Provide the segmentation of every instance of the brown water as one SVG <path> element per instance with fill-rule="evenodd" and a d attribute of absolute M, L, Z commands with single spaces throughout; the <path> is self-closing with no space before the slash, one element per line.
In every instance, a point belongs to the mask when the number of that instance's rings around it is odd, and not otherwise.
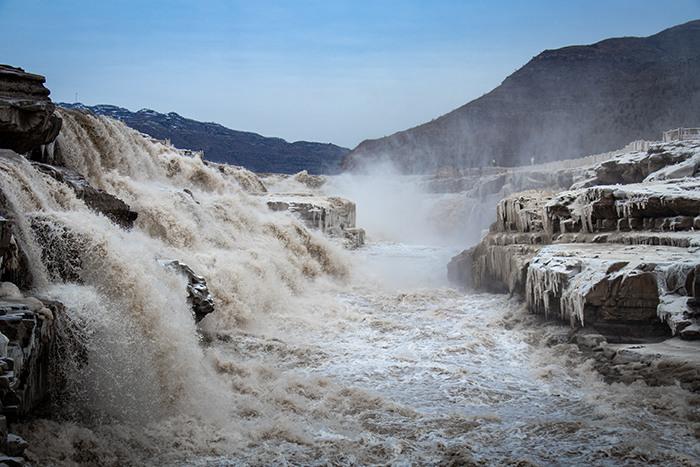
<path fill-rule="evenodd" d="M 92 183 L 124 198 L 140 215 L 134 230 L 126 232 L 88 209 L 66 187 L 38 173 L 23 159 L 0 161 L 2 187 L 20 215 L 21 238 L 39 282 L 36 292 L 65 302 L 74 335 L 86 347 L 87 365 L 69 356 L 59 363 L 69 379 L 68 393 L 49 418 L 32 420 L 14 428 L 30 442 L 29 456 L 36 465 L 467 465 L 471 463 L 490 465 L 692 465 L 700 463 L 698 397 L 676 387 L 655 388 L 604 383 L 572 345 L 545 346 L 558 328 L 531 322 L 518 303 L 499 295 L 465 295 L 445 285 L 445 265 L 453 250 L 430 243 L 431 234 L 416 227 L 410 242 L 387 241 L 412 226 L 391 229 L 364 248 L 350 253 L 316 233 L 308 233 L 287 215 L 269 212 L 261 200 L 242 191 L 235 179 L 254 176 L 244 171 L 226 175 L 108 120 L 65 115 L 64 147 L 69 164 L 87 175 Z M 78 250 L 66 237 L 57 252 L 81 258 L 80 282 L 62 282 L 43 265 L 40 242 L 30 224 L 38 218 L 59 234 L 66 228 L 80 238 Z M 183 279 L 159 267 L 157 257 L 183 260 L 207 278 L 217 301 L 217 311 L 195 328 L 186 299 Z M 358 206 L 358 220 L 366 207 Z M 377 219 L 393 222 L 389 215 Z"/>

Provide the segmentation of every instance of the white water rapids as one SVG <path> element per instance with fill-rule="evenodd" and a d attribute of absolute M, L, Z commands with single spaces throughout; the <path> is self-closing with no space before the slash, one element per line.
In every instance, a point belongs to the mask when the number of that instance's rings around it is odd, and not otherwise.
<path fill-rule="evenodd" d="M 68 394 L 48 417 L 31 420 L 15 428 L 30 442 L 30 458 L 38 465 L 563 465 L 692 465 L 700 461 L 700 450 L 694 429 L 700 398 L 677 387 L 605 384 L 572 345 L 553 343 L 561 327 L 537 322 L 505 295 L 459 293 L 445 283 L 445 265 L 455 250 L 436 237 L 423 213 L 430 211 L 430 202 L 417 210 L 410 186 L 398 191 L 403 226 L 383 205 L 403 182 L 387 181 L 388 190 L 373 191 L 382 179 L 352 188 L 352 179 L 337 178 L 324 189 L 352 197 L 351 191 L 377 194 L 358 201 L 358 224 L 368 229 L 370 244 L 352 253 L 305 229 L 287 215 L 269 212 L 263 202 L 239 189 L 239 180 L 252 174 L 226 173 L 174 153 L 115 122 L 69 113 L 62 139 L 68 165 L 84 173 L 92 183 L 124 199 L 140 216 L 129 233 L 87 209 L 68 188 L 38 173 L 25 160 L 2 161 L 2 184 L 15 210 L 22 213 L 23 242 L 37 280 L 37 293 L 65 302 L 76 336 L 86 345 L 87 363 L 72 357 L 61 363 L 69 378 Z M 80 282 L 61 283 L 42 264 L 41 247 L 30 225 L 34 217 L 67 228 L 82 240 L 71 250 L 74 237 L 62 236 L 66 251 L 80 258 Z M 201 337 L 191 317 L 183 279 L 163 269 L 154 258 L 177 258 L 208 279 L 218 309 L 203 321 Z"/>

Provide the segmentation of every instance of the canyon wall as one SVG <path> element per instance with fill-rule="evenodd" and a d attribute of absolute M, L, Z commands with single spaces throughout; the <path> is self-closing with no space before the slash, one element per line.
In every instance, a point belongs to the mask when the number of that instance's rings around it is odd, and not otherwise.
<path fill-rule="evenodd" d="M 646 342 L 671 338 L 684 341 L 700 340 L 700 206 L 700 141 L 677 141 L 652 145 L 649 150 L 623 153 L 597 165 L 565 191 L 533 190 L 509 195 L 498 203 L 495 222 L 479 244 L 453 258 L 448 267 L 448 275 L 452 281 L 467 289 L 483 289 L 513 293 L 523 297 L 530 312 L 566 321 L 573 327 L 601 335 L 607 342 Z M 700 389 L 699 359 L 694 359 L 695 368 L 682 381 L 695 389 Z M 685 349 L 700 349 L 696 342 L 680 345 Z"/>

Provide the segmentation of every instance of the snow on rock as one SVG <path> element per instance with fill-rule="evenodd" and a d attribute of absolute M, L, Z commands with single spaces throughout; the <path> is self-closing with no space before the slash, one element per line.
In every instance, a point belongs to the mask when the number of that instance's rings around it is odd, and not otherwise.
<path fill-rule="evenodd" d="M 319 230 L 325 234 L 332 237 L 346 238 L 348 247 L 356 248 L 364 243 L 364 230 L 356 228 L 356 206 L 354 202 L 338 197 L 327 197 L 306 193 L 287 194 L 283 193 L 271 193 L 266 196 L 266 201 L 269 208 L 274 211 L 287 211 L 292 213 L 305 223 L 307 227 Z"/>
<path fill-rule="evenodd" d="M 698 157 L 700 157 L 700 141 L 694 140 L 687 141 L 677 141 L 661 144 L 652 145 L 647 151 L 637 151 L 620 154 L 607 161 L 602 162 L 592 169 L 596 177 L 588 182 L 589 186 L 594 185 L 624 184 L 637 183 L 647 180 L 656 180 L 674 178 L 692 177 L 698 173 Z"/>
<path fill-rule="evenodd" d="M 466 288 L 497 290 L 521 294 L 531 312 L 566 321 L 573 327 L 590 328 L 610 339 L 620 341 L 632 339 L 677 336 L 682 339 L 700 339 L 700 178 L 697 170 L 700 159 L 700 141 L 683 141 L 652 145 L 648 151 L 621 153 L 589 169 L 591 178 L 559 193 L 540 190 L 531 190 L 506 196 L 496 206 L 496 222 L 478 245 L 454 257 L 448 266 L 448 276 L 455 283 Z"/>

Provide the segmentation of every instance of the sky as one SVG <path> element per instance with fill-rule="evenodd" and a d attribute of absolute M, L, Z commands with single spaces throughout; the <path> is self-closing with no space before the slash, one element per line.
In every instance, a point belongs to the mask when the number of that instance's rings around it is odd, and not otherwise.
<path fill-rule="evenodd" d="M 174 111 L 186 117 L 286 139 L 331 142 L 352 148 L 364 139 L 380 137 L 429 121 L 486 93 L 544 49 L 591 43 L 610 37 L 650 35 L 671 26 L 700 18 L 700 0 L 483 1 L 477 0 L 355 0 L 237 1 L 153 0 L 124 1 L 0 0 L 0 62 L 45 75 L 54 101 L 81 102 L 92 105 L 108 103 L 136 110 L 147 107 L 161 112 Z"/>

